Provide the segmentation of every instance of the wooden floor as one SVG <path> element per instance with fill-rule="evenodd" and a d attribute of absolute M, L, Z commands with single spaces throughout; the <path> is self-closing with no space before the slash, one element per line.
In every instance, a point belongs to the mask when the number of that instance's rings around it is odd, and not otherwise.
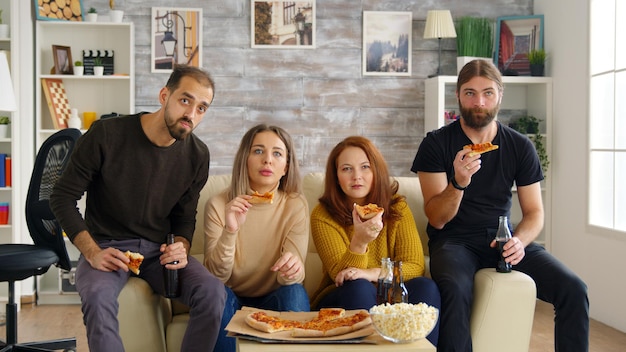
<path fill-rule="evenodd" d="M 61 338 L 73 336 L 77 338 L 77 351 L 82 352 L 88 351 L 85 329 L 82 320 L 82 314 L 78 305 L 41 305 L 34 307 L 23 307 L 18 316 L 19 323 L 18 332 L 18 338 L 19 342 Z M 554 351 L 553 342 L 553 311 L 551 306 L 538 300 L 537 304 L 530 347 L 530 352 L 543 352 Z M 592 320 L 590 335 L 590 352 L 621 352 L 625 350 L 626 342 L 626 334 L 596 321 Z M 6 337 L 5 326 L 0 326 L 0 336 Z"/>

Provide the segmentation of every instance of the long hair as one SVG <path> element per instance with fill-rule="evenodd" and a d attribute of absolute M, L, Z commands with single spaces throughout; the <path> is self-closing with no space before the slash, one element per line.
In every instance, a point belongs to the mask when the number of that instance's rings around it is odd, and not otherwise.
<path fill-rule="evenodd" d="M 387 164 L 380 152 L 370 140 L 361 136 L 351 136 L 346 138 L 335 146 L 329 155 L 326 166 L 324 192 L 322 196 L 319 200 L 333 218 L 336 221 L 344 226 L 352 224 L 352 216 L 353 204 L 348 198 L 341 188 L 338 178 L 338 170 L 337 160 L 340 154 L 348 147 L 355 147 L 364 151 L 369 161 L 373 176 L 371 189 L 365 200 L 366 203 L 374 203 L 384 208 L 385 212 L 382 218 L 386 221 L 395 221 L 401 216 L 393 212 L 391 206 L 403 198 L 394 197 L 398 190 L 399 185 L 396 180 L 391 181 Z"/>
<path fill-rule="evenodd" d="M 257 134 L 262 132 L 269 131 L 275 133 L 285 145 L 287 152 L 287 157 L 286 174 L 280 179 L 278 189 L 288 194 L 295 193 L 301 193 L 301 181 L 299 169 L 293 142 L 291 136 L 282 128 L 275 126 L 269 126 L 265 124 L 259 124 L 246 132 L 241 141 L 235 157 L 230 188 L 228 196 L 229 201 L 233 199 L 239 195 L 244 194 L 250 189 L 249 174 L 247 166 L 247 162 L 254 139 Z"/>
<path fill-rule="evenodd" d="M 498 69 L 491 61 L 479 59 L 475 59 L 466 64 L 459 73 L 458 77 L 456 90 L 457 94 L 460 92 L 462 85 L 466 83 L 475 77 L 483 77 L 495 82 L 498 87 L 499 93 L 502 93 L 504 88 L 501 75 Z"/>

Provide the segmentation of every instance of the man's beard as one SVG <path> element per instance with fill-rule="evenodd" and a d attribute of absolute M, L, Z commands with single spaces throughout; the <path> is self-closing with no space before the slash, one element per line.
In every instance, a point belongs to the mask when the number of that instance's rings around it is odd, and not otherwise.
<path fill-rule="evenodd" d="M 193 130 L 193 121 L 185 117 L 177 119 L 173 119 L 168 113 L 166 107 L 166 111 L 164 117 L 166 126 L 167 126 L 169 133 L 171 137 L 177 140 L 184 140 Z M 181 119 L 191 126 L 190 131 L 182 127 L 178 127 L 178 123 Z"/>
<path fill-rule="evenodd" d="M 499 106 L 492 109 L 476 108 L 465 108 L 459 103 L 461 113 L 461 117 L 467 126 L 471 128 L 478 129 L 488 126 L 495 118 L 499 111 Z"/>

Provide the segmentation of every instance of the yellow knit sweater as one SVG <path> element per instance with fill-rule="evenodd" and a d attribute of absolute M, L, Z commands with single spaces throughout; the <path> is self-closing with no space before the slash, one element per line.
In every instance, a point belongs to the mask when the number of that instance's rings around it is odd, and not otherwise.
<path fill-rule="evenodd" d="M 405 201 L 399 201 L 393 206 L 393 210 L 401 213 L 401 219 L 393 223 L 391 229 L 385 224 L 378 237 L 368 245 L 368 250 L 363 254 L 354 253 L 348 249 L 353 233 L 354 225 L 343 226 L 334 221 L 326 209 L 320 204 L 316 206 L 311 215 L 311 225 L 312 237 L 323 264 L 323 276 L 322 281 L 311 299 L 314 308 L 323 297 L 335 288 L 334 279 L 339 272 L 348 267 L 367 269 L 380 267 L 382 257 L 388 257 L 395 261 L 403 261 L 403 276 L 407 280 L 423 275 L 425 271 L 423 249 L 413 216 L 409 207 Z"/>

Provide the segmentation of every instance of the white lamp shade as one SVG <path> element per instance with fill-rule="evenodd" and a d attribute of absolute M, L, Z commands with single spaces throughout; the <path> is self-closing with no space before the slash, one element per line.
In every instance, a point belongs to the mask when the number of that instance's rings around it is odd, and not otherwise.
<path fill-rule="evenodd" d="M 0 51 L 0 111 L 16 111 L 16 102 L 14 92 L 7 59 L 5 51 Z"/>
<path fill-rule="evenodd" d="M 425 39 L 438 38 L 456 38 L 456 33 L 454 23 L 451 14 L 449 10 L 431 10 L 427 12 L 427 17 L 425 26 L 424 37 Z"/>

